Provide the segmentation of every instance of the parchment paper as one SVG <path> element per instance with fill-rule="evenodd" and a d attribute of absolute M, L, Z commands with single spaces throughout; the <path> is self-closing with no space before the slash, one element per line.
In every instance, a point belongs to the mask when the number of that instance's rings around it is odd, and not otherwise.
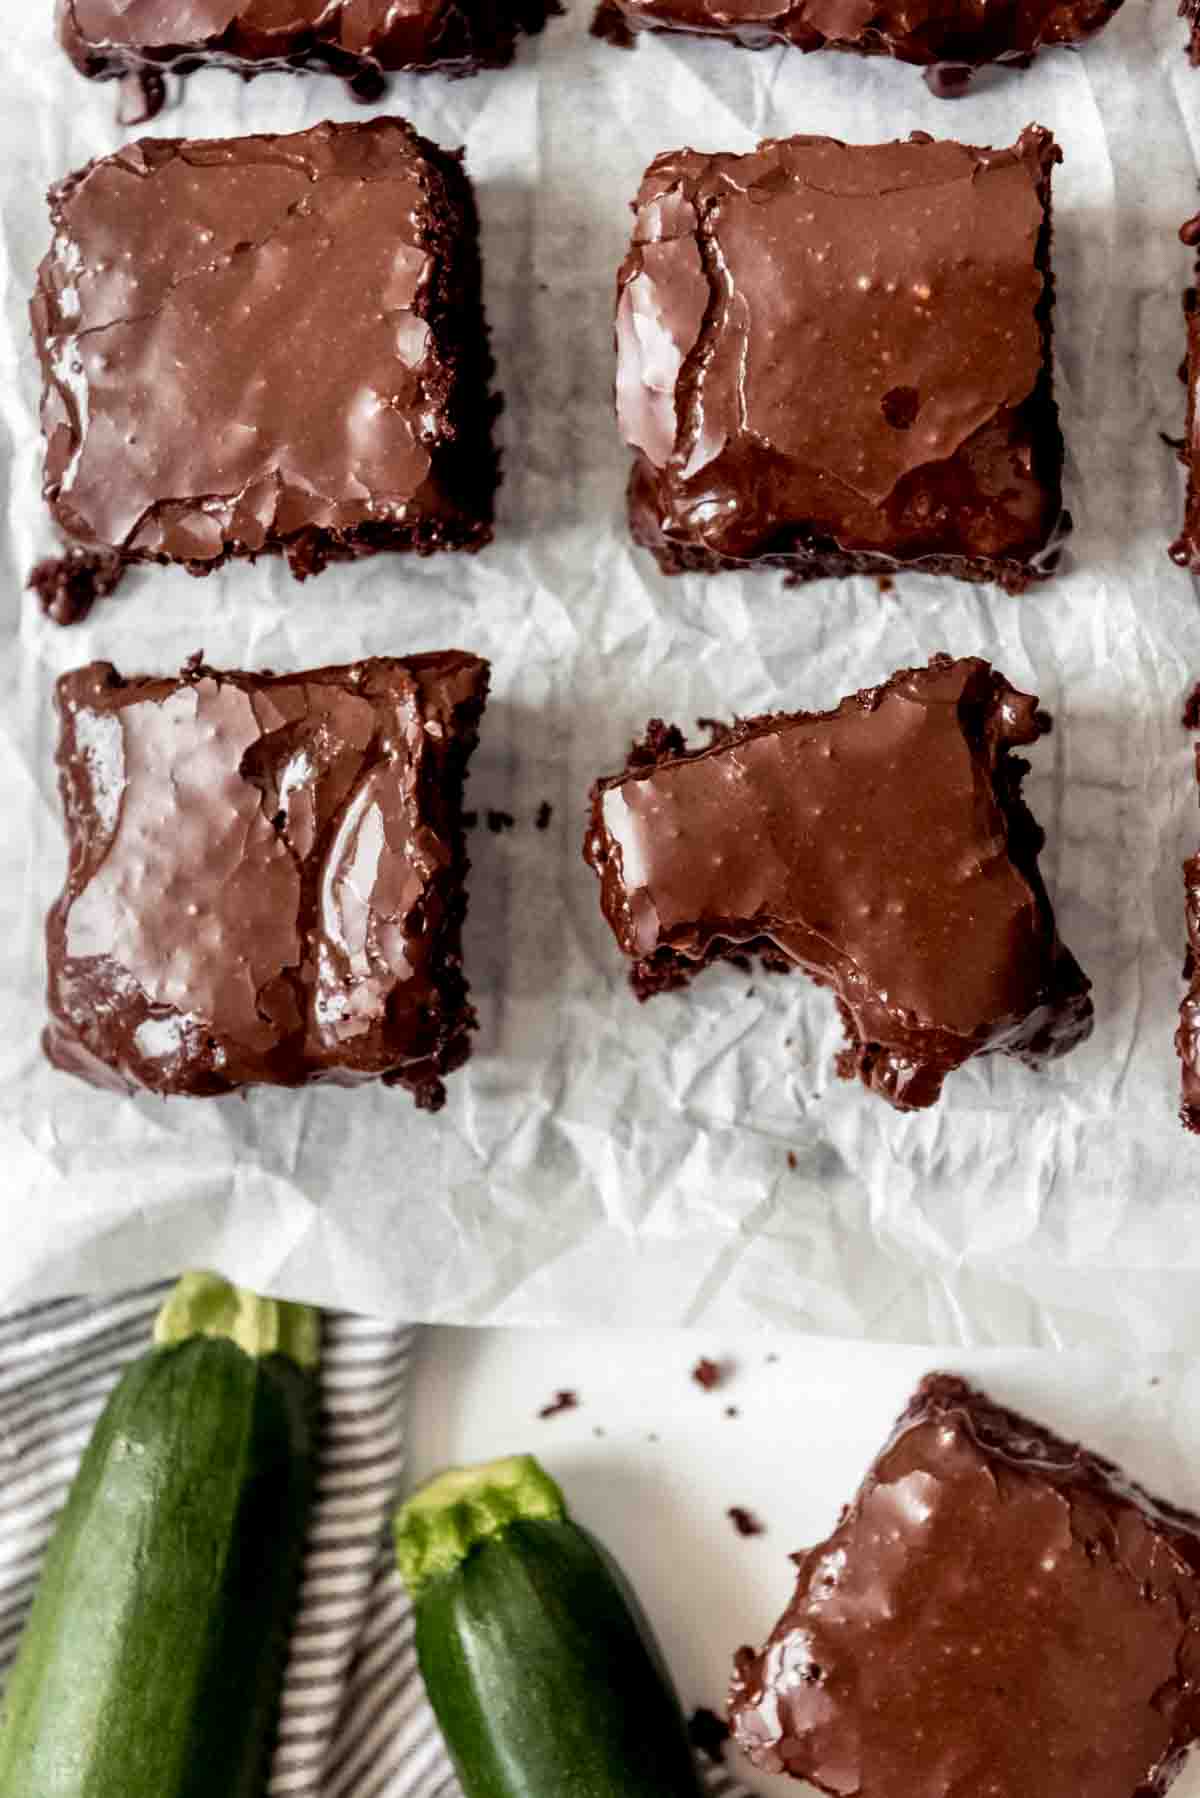
<path fill-rule="evenodd" d="M 384 104 L 448 145 L 465 142 L 483 216 L 487 301 L 503 392 L 505 476 L 495 545 L 477 558 L 381 559 L 299 586 L 271 560 L 196 582 L 183 573 L 140 572 L 75 631 L 43 622 L 22 581 L 54 539 L 41 502 L 36 373 L 24 308 L 49 233 L 42 195 L 52 179 L 123 142 L 113 86 L 85 84 L 51 44 L 50 0 L 0 0 L 0 492 L 7 519 L 0 552 L 0 1306 L 209 1263 L 252 1285 L 382 1315 L 447 1321 L 755 1324 L 915 1341 L 1200 1349 L 1200 1145 L 1178 1127 L 1174 1027 L 1184 943 L 1180 861 L 1200 836 L 1181 699 L 1200 671 L 1200 614 L 1191 582 L 1164 554 L 1180 520 L 1181 474 L 1161 435 L 1182 429 L 1180 294 L 1190 266 L 1175 231 L 1197 204 L 1200 92 L 1170 0 L 1132 0 L 1084 55 L 1051 54 L 948 105 L 902 65 L 656 38 L 625 54 L 590 39 L 581 0 L 508 70 L 465 81 L 402 78 Z M 1069 571 L 1027 597 L 907 576 L 886 596 L 864 579 L 788 591 L 777 576 L 664 579 L 627 538 L 621 500 L 627 461 L 611 416 L 611 291 L 640 171 L 657 151 L 683 144 L 736 150 L 796 129 L 872 141 L 918 130 L 1005 144 L 1030 120 L 1054 129 L 1067 155 L 1056 179 L 1058 375 L 1076 527 Z M 214 665 L 292 669 L 340 658 L 455 645 L 489 655 L 496 674 L 468 803 L 513 814 L 512 830 L 475 833 L 467 964 L 483 1022 L 473 1059 L 435 1119 L 387 1090 L 268 1091 L 220 1101 L 115 1099 L 54 1072 L 42 1060 L 43 920 L 65 863 L 53 769 L 52 678 L 97 655 L 130 673 L 171 669 L 200 647 Z M 1039 1077 L 998 1057 L 951 1076 L 939 1109 L 905 1118 L 832 1073 L 839 1033 L 830 1000 L 803 981 L 711 972 L 687 993 L 636 1006 L 579 852 L 589 780 L 615 767 L 644 720 L 823 705 L 937 649 L 986 655 L 1055 713 L 1027 792 L 1049 835 L 1044 864 L 1064 936 L 1096 983 L 1092 1042 Z M 201 75 L 152 129 L 166 135 L 300 129 L 326 116 L 363 117 L 332 79 Z"/>

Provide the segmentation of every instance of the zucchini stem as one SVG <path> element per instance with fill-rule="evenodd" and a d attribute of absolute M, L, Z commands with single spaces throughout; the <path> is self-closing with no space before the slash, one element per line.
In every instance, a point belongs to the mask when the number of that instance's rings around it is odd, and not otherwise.
<path fill-rule="evenodd" d="M 253 1358 L 261 1359 L 274 1355 L 284 1356 L 305 1371 L 315 1370 L 320 1360 L 321 1313 L 313 1306 L 261 1297 L 210 1272 L 188 1272 L 182 1276 L 160 1310 L 154 1329 L 154 1342 L 159 1346 L 174 1346 L 196 1336 L 227 1338 Z"/>

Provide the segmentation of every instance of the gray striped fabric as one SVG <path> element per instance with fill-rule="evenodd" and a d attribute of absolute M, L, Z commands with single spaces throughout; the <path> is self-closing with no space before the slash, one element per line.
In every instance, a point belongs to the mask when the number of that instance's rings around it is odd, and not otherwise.
<path fill-rule="evenodd" d="M 320 1479 L 269 1798 L 461 1798 L 417 1673 L 411 1611 L 388 1554 L 385 1522 L 402 1484 L 406 1392 L 412 1330 L 331 1315 L 325 1333 Z M 93 1425 L 119 1373 L 147 1344 L 154 1314 L 166 1288 L 154 1286 L 113 1301 L 67 1300 L 0 1321 L 0 1684 L 15 1653 L 49 1534 Z M 728 1775 L 713 1768 L 707 1785 L 720 1798 L 745 1794 Z"/>

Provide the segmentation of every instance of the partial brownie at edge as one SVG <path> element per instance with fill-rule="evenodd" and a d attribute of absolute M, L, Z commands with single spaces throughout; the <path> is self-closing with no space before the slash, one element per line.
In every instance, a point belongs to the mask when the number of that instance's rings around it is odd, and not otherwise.
<path fill-rule="evenodd" d="M 717 37 L 751 50 L 786 44 L 806 52 L 828 49 L 874 56 L 881 55 L 924 67 L 930 90 L 944 99 L 962 95 L 976 70 L 990 63 L 1025 65 L 1045 46 L 1078 46 L 1101 30 L 1117 12 L 1123 0 L 1032 0 L 1032 4 L 996 9 L 959 3 L 946 6 L 935 0 L 887 0 L 864 7 L 859 0 L 786 0 L 767 15 L 757 0 L 604 0 L 595 27 L 597 35 L 617 38 L 619 32 L 666 31 Z"/>
<path fill-rule="evenodd" d="M 466 1061 L 475 1019 L 462 969 L 461 932 L 466 906 L 462 788 L 488 689 L 488 663 L 458 650 L 401 659 L 380 658 L 290 675 L 221 673 L 193 661 L 175 678 L 123 679 L 109 663 L 93 663 L 61 678 L 57 691 L 61 728 L 58 762 L 70 857 L 65 888 L 48 917 L 48 1057 L 62 1070 L 119 1091 L 210 1096 L 253 1084 L 355 1083 L 377 1077 L 409 1087 L 421 1107 L 435 1110 L 444 1100 L 442 1077 Z"/>
<path fill-rule="evenodd" d="M 174 0 L 170 8 L 131 8 L 126 0 L 58 0 L 57 19 L 60 43 L 83 74 L 100 79 L 151 70 L 187 71 L 207 65 L 234 68 L 245 75 L 280 69 L 329 70 L 363 89 L 363 98 L 379 93 L 383 72 L 435 69 L 454 75 L 511 63 L 519 33 L 536 33 L 559 8 L 555 0 L 426 0 L 414 5 L 334 3 L 324 0 L 290 0 L 283 22 L 277 0 L 229 0 L 215 9 L 210 0 Z"/>
<path fill-rule="evenodd" d="M 1186 860 L 1183 865 L 1187 948 L 1184 971 L 1187 990 L 1181 1003 L 1175 1045 L 1181 1066 L 1181 1120 L 1190 1131 L 1200 1134 L 1200 852 Z M 1200 785 L 1200 742 L 1195 751 L 1196 778 Z"/>
<path fill-rule="evenodd" d="M 1146 1494 L 1111 1463 L 998 1405 L 957 1377 L 938 1373 L 924 1380 L 831 1536 L 797 1559 L 797 1591 L 762 1652 L 740 1651 L 730 1697 L 735 1740 L 761 1770 L 807 1780 L 824 1792 L 870 1798 L 943 1798 L 948 1792 L 1006 1798 L 1152 1798 L 1166 1791 L 1200 1730 L 1200 1519 Z"/>
<path fill-rule="evenodd" d="M 1090 983 L 1059 938 L 1037 859 L 1044 838 L 1020 796 L 1027 763 L 1011 752 L 1036 740 L 1044 727 L 1034 697 L 1018 692 L 983 660 L 938 657 L 819 713 L 777 713 L 738 721 L 705 749 L 688 751 L 680 731 L 655 720 L 623 773 L 596 782 L 584 855 L 601 880 L 601 903 L 641 1000 L 688 982 L 712 961 L 759 954 L 771 968 L 798 968 L 835 994 L 848 1041 L 838 1067 L 902 1110 L 932 1106 L 947 1074 L 976 1055 L 1003 1051 L 1034 1066 L 1067 1052 L 1091 1033 Z"/>
<path fill-rule="evenodd" d="M 181 562 L 193 573 L 208 573 L 227 559 L 281 551 L 300 579 L 334 561 L 391 550 L 477 549 L 490 540 L 497 473 L 474 198 L 458 154 L 444 153 L 397 119 L 322 126 L 300 134 L 208 141 L 145 139 L 70 176 L 50 193 L 55 242 L 40 271 L 31 316 L 44 376 L 45 494 L 63 537 L 99 560 Z"/>
<path fill-rule="evenodd" d="M 650 165 L 637 202 L 634 240 L 617 279 L 617 408 L 623 435 L 636 453 L 628 489 L 631 532 L 668 573 L 771 565 L 798 579 L 912 569 L 1001 584 L 1016 593 L 1054 570 L 1069 521 L 1061 505 L 1062 444 L 1052 380 L 1050 176 L 1061 155 L 1049 132 L 1030 126 L 1010 150 L 987 150 L 916 135 L 907 142 L 862 146 L 805 136 L 764 142 L 750 155 L 665 154 Z"/>
<path fill-rule="evenodd" d="M 1184 367 L 1187 395 L 1185 433 L 1179 456 L 1187 471 L 1187 487 L 1183 527 L 1179 536 L 1172 542 L 1169 551 L 1172 561 L 1200 575 L 1200 418 L 1197 407 L 1197 387 L 1200 382 L 1200 294 L 1194 285 L 1185 290 L 1183 300 L 1186 335 L 1186 356 Z M 1180 228 L 1180 240 L 1192 250 L 1200 243 L 1200 215 L 1196 215 Z"/>

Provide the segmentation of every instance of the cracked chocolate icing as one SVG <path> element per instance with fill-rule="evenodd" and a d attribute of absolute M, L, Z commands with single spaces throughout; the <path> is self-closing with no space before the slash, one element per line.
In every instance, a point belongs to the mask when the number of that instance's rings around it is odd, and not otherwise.
<path fill-rule="evenodd" d="M 1112 1464 L 997 1405 L 959 1379 L 941 1373 L 925 1379 L 832 1535 L 800 1556 L 796 1593 L 761 1653 L 744 1648 L 737 1657 L 730 1707 L 736 1741 L 760 1770 L 803 1778 L 835 1798 L 941 1798 L 950 1793 L 998 1798 L 1143 1798 L 1165 1792 L 1200 1729 L 1200 1519 L 1148 1496 Z"/>
<path fill-rule="evenodd" d="M 770 965 L 799 969 L 835 993 L 849 1043 L 838 1068 L 904 1110 L 935 1103 L 946 1075 L 973 1056 L 1000 1050 L 1035 1066 L 1076 1046 L 1092 1029 L 1089 982 L 1060 940 L 1036 860 L 1043 837 L 1019 796 L 1026 765 L 1011 750 L 1035 741 L 1043 728 L 1035 698 L 1017 691 L 982 659 L 938 657 L 819 713 L 772 714 L 737 722 L 706 748 L 688 752 L 679 731 L 655 723 L 623 773 L 596 782 L 584 855 L 601 880 L 601 905 L 620 947 L 634 962 L 632 981 L 641 999 L 686 982 L 711 960 L 761 953 Z"/>
<path fill-rule="evenodd" d="M 763 564 L 784 566 L 797 578 L 913 567 L 1002 583 L 1016 592 L 1053 569 L 1067 521 L 1061 506 L 1062 446 L 1052 388 L 1050 348 L 1049 182 L 1059 152 L 1048 132 L 1030 126 L 1010 150 L 981 149 L 916 135 L 907 142 L 862 146 L 806 136 L 766 141 L 748 155 L 703 155 L 689 149 L 660 156 L 648 169 L 636 204 L 633 241 L 618 278 L 616 397 L 621 434 L 637 454 L 628 491 L 631 528 L 667 572 Z"/>
<path fill-rule="evenodd" d="M 481 309 L 474 204 L 461 164 L 396 119 L 351 126 L 322 125 L 301 134 L 203 142 L 145 139 L 74 174 L 50 193 L 54 243 L 40 270 L 31 314 L 44 377 L 45 493 L 63 536 L 87 550 L 116 552 L 123 561 L 176 561 L 204 574 L 229 557 L 283 551 L 300 578 L 337 559 L 394 549 L 478 548 L 490 539 L 496 464 L 491 442 L 490 361 Z"/>
<path fill-rule="evenodd" d="M 220 673 L 193 660 L 177 678 L 123 679 L 109 663 L 94 663 L 61 678 L 57 688 L 61 733 L 58 761 L 70 852 L 66 885 L 47 922 L 50 1009 L 45 1051 L 56 1067 L 115 1090 L 210 1095 L 257 1083 L 356 1082 L 375 1077 L 410 1087 L 422 1106 L 435 1109 L 444 1096 L 440 1077 L 465 1061 L 475 1020 L 461 968 L 461 928 L 465 906 L 461 789 L 487 692 L 488 664 L 461 651 L 375 660 L 292 675 Z"/>
<path fill-rule="evenodd" d="M 519 32 L 538 32 L 558 6 L 543 0 L 276 0 L 175 0 L 165 7 L 160 0 L 57 0 L 58 39 L 81 72 L 96 79 L 172 68 L 184 72 L 211 63 L 251 75 L 269 69 L 327 69 L 354 83 L 361 98 L 378 99 L 385 72 L 435 68 L 458 75 L 511 62 Z"/>
<path fill-rule="evenodd" d="M 1062 45 L 1076 47 L 1102 29 L 1118 10 L 1122 0 L 952 0 L 950 5 L 940 0 L 605 0 L 602 36 L 612 29 L 609 19 L 615 12 L 628 31 L 670 31 L 721 37 L 748 49 L 784 44 L 809 52 L 826 49 L 887 56 L 928 68 L 931 89 L 942 98 L 958 97 L 966 88 L 975 69 L 991 63 L 1025 64 L 1042 48 Z M 1194 0 L 1182 0 L 1181 9 L 1194 5 Z"/>

